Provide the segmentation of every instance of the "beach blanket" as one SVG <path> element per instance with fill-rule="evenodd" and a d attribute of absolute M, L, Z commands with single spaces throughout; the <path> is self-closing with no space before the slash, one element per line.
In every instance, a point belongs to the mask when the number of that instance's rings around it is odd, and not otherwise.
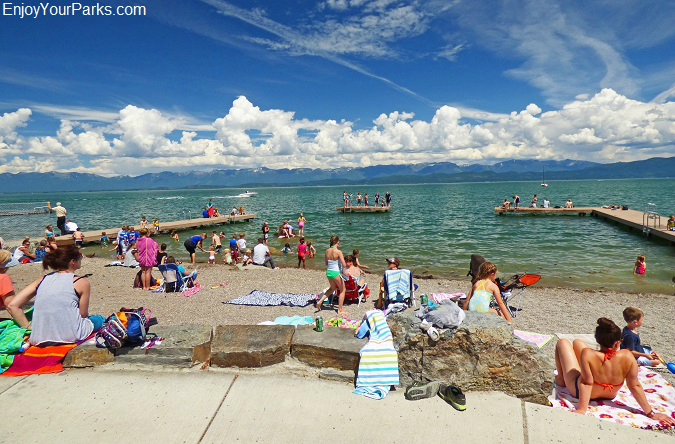
<path fill-rule="evenodd" d="M 68 352 L 78 345 L 76 344 L 63 344 L 52 346 L 31 346 L 22 353 L 15 356 L 14 360 L 10 368 L 0 375 L 1 376 L 19 376 L 35 374 L 40 374 L 57 373 L 63 370 L 62 362 Z"/>
<path fill-rule="evenodd" d="M 403 269 L 401 270 L 387 270 L 384 275 L 386 283 L 387 297 L 391 300 L 401 300 L 411 295 L 412 287 L 412 272 L 408 270 Z"/>
<path fill-rule="evenodd" d="M 514 335 L 519 338 L 524 340 L 535 344 L 538 348 L 542 348 L 545 345 L 552 339 L 553 335 L 548 335 L 518 330 L 514 330 Z"/>
<path fill-rule="evenodd" d="M 19 353 L 22 347 L 25 344 L 24 337 L 27 333 L 27 329 L 21 327 L 13 320 L 7 320 L 0 322 L 0 374 L 7 370 L 12 364 L 17 353 Z"/>
<path fill-rule="evenodd" d="M 253 306 L 280 306 L 282 305 L 304 307 L 310 304 L 310 299 L 314 300 L 316 298 L 316 294 L 298 294 L 276 293 L 271 293 L 257 290 L 253 290 L 249 295 L 237 298 L 223 303 L 224 304 L 244 305 Z"/>
<path fill-rule="evenodd" d="M 440 304 L 444 300 L 449 300 L 456 301 L 460 299 L 466 299 L 466 293 L 431 293 L 430 295 L 432 299 L 435 303 Z"/>
<path fill-rule="evenodd" d="M 196 281 L 193 286 L 193 287 L 189 288 L 181 293 L 180 296 L 183 297 L 189 297 L 197 293 L 202 290 L 203 287 L 198 283 Z"/>
<path fill-rule="evenodd" d="M 584 341 L 589 347 L 599 351 L 600 347 L 595 340 L 594 334 L 570 334 L 556 333 L 556 336 L 560 339 L 567 339 L 571 342 L 577 339 Z"/>
<path fill-rule="evenodd" d="M 274 319 L 274 325 L 291 325 L 296 327 L 300 325 L 314 325 L 314 319 L 310 316 L 294 316 L 280 316 Z"/>
<path fill-rule="evenodd" d="M 637 428 L 655 430 L 665 428 L 656 420 L 650 419 L 644 415 L 641 408 L 624 383 L 616 397 L 612 400 L 591 401 L 588 408 L 587 415 L 600 419 Z M 675 410 L 675 389 L 658 373 L 650 369 L 639 367 L 638 372 L 638 378 L 644 389 L 646 397 L 649 403 L 657 412 L 672 415 Z M 570 395 L 568 389 L 554 385 L 554 389 L 549 399 L 554 408 L 570 411 L 576 408 L 578 400 Z"/>
<path fill-rule="evenodd" d="M 357 337 L 362 338 L 369 334 L 369 342 L 361 348 L 359 365 L 354 393 L 375 399 L 382 399 L 388 394 L 391 385 L 399 385 L 398 356 L 393 344 L 393 337 L 381 310 L 370 310 L 364 315 L 361 326 L 357 332 Z"/>

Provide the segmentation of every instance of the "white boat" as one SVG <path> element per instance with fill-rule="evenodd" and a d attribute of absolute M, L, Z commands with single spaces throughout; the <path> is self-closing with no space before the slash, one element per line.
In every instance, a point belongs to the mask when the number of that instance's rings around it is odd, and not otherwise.
<path fill-rule="evenodd" d="M 247 192 L 243 193 L 241 194 L 251 195 L 255 195 L 259 193 L 255 192 L 246 191 Z"/>
<path fill-rule="evenodd" d="M 251 196 L 251 195 L 246 193 L 242 193 L 238 195 L 235 197 L 243 198 L 247 198 Z"/>
<path fill-rule="evenodd" d="M 542 187 L 548 187 L 548 185 L 545 181 L 544 174 L 544 168 L 542 165 L 542 183 L 539 185 Z"/>

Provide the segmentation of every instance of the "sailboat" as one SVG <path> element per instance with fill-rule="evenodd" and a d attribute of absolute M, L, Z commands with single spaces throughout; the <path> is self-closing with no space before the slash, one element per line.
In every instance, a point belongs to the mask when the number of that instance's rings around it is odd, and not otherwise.
<path fill-rule="evenodd" d="M 544 168 L 544 166 L 542 166 L 542 178 L 541 187 L 548 187 L 548 185 L 545 181 Z"/>

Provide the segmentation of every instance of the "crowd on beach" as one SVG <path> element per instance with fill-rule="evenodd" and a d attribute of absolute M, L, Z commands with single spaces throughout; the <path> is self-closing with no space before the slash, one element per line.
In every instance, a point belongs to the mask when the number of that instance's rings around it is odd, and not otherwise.
<path fill-rule="evenodd" d="M 86 277 L 76 276 L 84 257 L 80 248 L 85 240 L 78 226 L 72 231 L 73 244 L 57 246 L 52 225 L 47 225 L 43 239 L 34 252 L 30 251 L 30 239 L 26 238 L 13 254 L 0 248 L 0 308 L 5 308 L 18 326 L 30 330 L 29 341 L 31 345 L 79 342 L 102 328 L 106 320 L 103 316 L 89 313 L 90 284 Z M 643 311 L 629 306 L 622 313 L 626 324 L 623 330 L 607 317 L 598 319 L 594 336 L 601 350 L 593 350 L 581 341 L 559 340 L 555 348 L 556 384 L 565 388 L 579 400 L 575 412 L 586 413 L 591 399 L 613 399 L 625 383 L 646 416 L 669 426 L 675 425 L 675 419 L 649 405 L 637 376 L 638 366 L 655 366 L 662 358 L 653 350 L 641 344 L 639 329 L 645 321 Z M 99 241 L 105 247 L 112 245 L 118 260 L 139 267 L 140 289 L 149 290 L 155 284 L 151 273 L 154 267 L 173 263 L 182 276 L 195 278 L 197 272 L 189 272 L 168 252 L 166 243 L 160 245 L 151 237 L 160 232 L 160 223 L 156 218 L 151 222 L 143 215 L 138 230 L 132 226 L 123 226 L 112 239 L 103 231 Z M 190 256 L 190 263 L 195 265 L 197 250 L 208 255 L 208 264 L 216 264 L 216 255 L 222 254 L 224 263 L 277 268 L 268 247 L 270 228 L 268 222 L 264 222 L 255 246 L 250 250 L 245 233 L 234 233 L 228 241 L 224 232 L 201 233 L 187 238 L 183 245 Z M 325 308 L 325 302 L 332 298 L 337 301 L 337 315 L 343 317 L 349 283 L 352 289 L 364 289 L 364 275 L 370 267 L 360 263 L 358 249 L 346 256 L 340 249 L 340 237 L 333 235 L 324 253 L 325 273 L 329 286 L 324 292 L 318 294 L 314 302 L 318 313 Z M 465 299 L 460 302 L 462 310 L 483 313 L 487 316 L 499 316 L 510 324 L 514 322 L 499 284 L 497 265 L 485 260 L 478 268 Z M 316 256 L 316 249 L 304 238 L 307 219 L 300 213 L 297 232 L 285 219 L 275 234 L 284 240 L 299 236 L 297 268 L 305 266 L 305 258 Z M 30 283 L 19 292 L 15 292 L 11 278 L 7 274 L 7 270 L 23 262 L 41 260 L 43 268 L 52 272 Z M 412 285 L 413 273 L 401 267 L 401 260 L 392 256 L 386 259 L 386 268 L 375 304 L 376 308 L 385 308 L 380 303 L 389 291 L 387 279 L 408 277 Z M 65 209 L 59 204 L 52 209 L 57 215 L 57 225 L 63 233 L 68 229 Z M 646 270 L 645 257 L 639 256 L 635 264 L 634 273 L 643 275 Z M 362 302 L 368 302 L 369 292 L 356 292 Z M 287 242 L 282 252 L 287 255 L 294 251 Z M 32 311 L 22 309 L 34 299 Z M 415 297 L 409 293 L 409 305 L 415 305 Z M 178 242 L 178 233 L 173 231 L 170 238 Z M 536 207 L 538 198 L 535 194 L 531 206 Z M 519 196 L 514 196 L 516 208 L 520 203 Z M 391 198 L 387 192 L 385 203 L 389 205 Z M 432 336 L 432 326 L 426 332 Z M 367 196 L 363 204 L 368 205 Z"/>
<path fill-rule="evenodd" d="M 344 190 L 343 195 L 343 207 L 351 207 L 355 206 L 360 207 L 369 207 L 370 205 L 369 195 L 367 193 L 363 194 L 357 191 L 356 197 L 352 191 L 348 193 Z M 374 207 L 387 207 L 391 206 L 392 196 L 388 191 L 381 197 L 378 191 L 374 196 Z"/>

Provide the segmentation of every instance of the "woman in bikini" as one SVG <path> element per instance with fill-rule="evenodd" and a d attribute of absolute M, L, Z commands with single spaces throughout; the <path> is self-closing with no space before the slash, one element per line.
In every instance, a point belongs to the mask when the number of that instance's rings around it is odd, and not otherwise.
<path fill-rule="evenodd" d="M 630 350 L 620 350 L 621 338 L 621 329 L 612 321 L 606 318 L 598 318 L 595 333 L 595 339 L 601 347 L 600 351 L 591 349 L 582 340 L 575 340 L 573 344 L 568 339 L 560 339 L 556 345 L 555 356 L 557 373 L 555 380 L 557 385 L 564 387 L 579 400 L 575 413 L 586 414 L 591 399 L 614 399 L 625 382 L 631 393 L 642 409 L 645 415 L 666 425 L 675 425 L 675 419 L 652 408 L 645 396 L 643 388 L 638 379 L 638 365 Z"/>
<path fill-rule="evenodd" d="M 340 277 L 341 269 L 346 267 L 345 260 L 343 254 L 339 249 L 340 241 L 338 236 L 335 235 L 330 238 L 330 246 L 325 253 L 325 263 L 327 267 L 326 276 L 329 282 L 330 286 L 315 304 L 317 310 L 321 310 L 323 301 L 329 297 L 334 291 L 339 291 L 338 302 L 338 315 L 343 316 L 342 310 L 345 296 L 345 289 L 344 280 Z"/>

